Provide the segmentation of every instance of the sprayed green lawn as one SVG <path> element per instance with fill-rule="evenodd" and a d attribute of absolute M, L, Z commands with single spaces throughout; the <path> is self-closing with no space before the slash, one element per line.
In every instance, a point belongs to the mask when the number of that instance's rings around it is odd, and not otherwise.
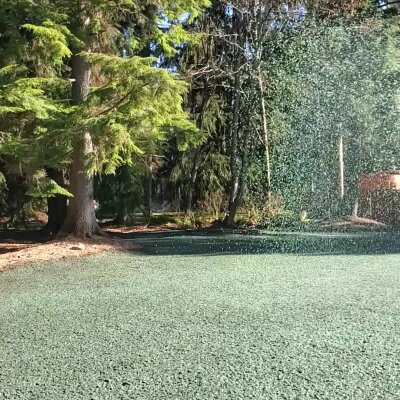
<path fill-rule="evenodd" d="M 237 254 L 191 255 L 182 251 L 171 255 L 139 255 L 118 253 L 17 269 L 0 274 L 0 399 L 76 400 L 81 399 L 183 399 L 400 399 L 400 255 L 329 254 Z M 157 239 L 152 238 L 151 243 L 158 248 Z"/>

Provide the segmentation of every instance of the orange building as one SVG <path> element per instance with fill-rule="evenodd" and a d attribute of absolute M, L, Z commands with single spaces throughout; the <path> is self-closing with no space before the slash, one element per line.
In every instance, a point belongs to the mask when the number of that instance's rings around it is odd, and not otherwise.
<path fill-rule="evenodd" d="M 386 224 L 393 225 L 400 224 L 400 171 L 386 171 L 381 173 L 364 174 L 359 177 L 358 184 L 358 213 L 360 217 L 370 218 Z"/>

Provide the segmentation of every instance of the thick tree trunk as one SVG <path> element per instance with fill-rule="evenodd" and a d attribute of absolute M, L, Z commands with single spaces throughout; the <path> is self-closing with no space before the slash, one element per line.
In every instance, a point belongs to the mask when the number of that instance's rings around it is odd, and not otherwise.
<path fill-rule="evenodd" d="M 50 235 L 56 234 L 61 228 L 64 222 L 67 212 L 67 197 L 61 195 L 57 195 L 54 197 L 48 198 L 47 202 L 48 208 L 48 221 L 46 225 L 43 230 Z M 59 186 L 64 187 L 66 186 L 63 172 L 52 168 L 46 168 L 46 172 L 48 177 L 56 182 Z"/>
<path fill-rule="evenodd" d="M 75 149 L 70 171 L 70 190 L 74 197 L 70 198 L 67 215 L 62 231 L 66 233 L 71 233 L 79 237 L 88 237 L 100 232 L 99 227 L 96 219 L 94 205 L 94 196 L 93 177 L 86 172 L 88 163 L 87 158 L 89 154 L 93 151 L 93 146 L 91 137 L 89 133 L 85 133 L 80 147 Z"/>
<path fill-rule="evenodd" d="M 70 199 L 66 219 L 62 228 L 62 233 L 71 233 L 80 237 L 87 237 L 100 232 L 95 213 L 93 191 L 94 193 L 93 178 L 87 171 L 90 157 L 93 152 L 93 144 L 91 136 L 88 132 L 83 132 L 80 138 L 76 140 L 70 172 L 70 190 L 74 197 Z M 75 55 L 72 59 L 72 73 L 74 80 L 72 88 L 72 96 L 73 104 L 78 105 L 85 101 L 89 91 L 91 76 L 90 66 L 86 62 L 83 57 L 79 55 Z"/>
<path fill-rule="evenodd" d="M 8 178 L 6 183 L 8 188 L 6 200 L 7 209 L 7 213 L 9 216 L 8 224 L 13 225 L 19 223 L 25 222 L 26 218 L 25 217 L 24 206 L 26 202 L 27 198 L 25 195 L 27 188 L 28 188 L 26 179 L 22 176 L 14 175 L 10 174 Z"/>

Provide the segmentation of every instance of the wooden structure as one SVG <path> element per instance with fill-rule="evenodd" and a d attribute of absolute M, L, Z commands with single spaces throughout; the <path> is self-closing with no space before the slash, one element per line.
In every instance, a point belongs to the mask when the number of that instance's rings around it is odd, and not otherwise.
<path fill-rule="evenodd" d="M 358 212 L 359 216 L 372 219 L 390 225 L 396 225 L 400 224 L 400 171 L 386 171 L 381 173 L 364 174 L 359 177 L 358 184 Z"/>

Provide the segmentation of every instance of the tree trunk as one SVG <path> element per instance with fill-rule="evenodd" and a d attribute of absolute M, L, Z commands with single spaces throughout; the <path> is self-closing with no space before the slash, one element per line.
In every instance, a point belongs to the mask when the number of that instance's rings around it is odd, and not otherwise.
<path fill-rule="evenodd" d="M 237 72 L 235 76 L 234 96 L 233 115 L 231 135 L 231 152 L 230 157 L 231 179 L 229 206 L 228 214 L 225 219 L 224 224 L 229 227 L 234 226 L 237 209 L 237 203 L 236 199 L 238 194 L 239 184 L 239 179 L 237 159 L 238 145 L 239 121 L 239 116 L 241 96 L 240 89 L 241 84 L 240 77 L 240 72 Z"/>
<path fill-rule="evenodd" d="M 48 221 L 46 225 L 43 230 L 50 235 L 56 234 L 61 228 L 64 222 L 67 212 L 67 197 L 61 195 L 57 195 L 54 197 L 48 198 L 47 202 L 48 210 Z M 51 168 L 46 168 L 46 172 L 48 177 L 56 182 L 60 186 L 66 188 L 65 181 L 63 171 L 58 170 Z"/>
<path fill-rule="evenodd" d="M 343 200 L 345 195 L 345 181 L 344 160 L 344 146 L 343 137 L 344 136 L 340 135 L 339 140 L 339 191 L 340 199 Z"/>
<path fill-rule="evenodd" d="M 117 216 L 115 222 L 119 225 L 126 225 L 126 224 L 128 217 L 128 211 L 126 199 L 125 200 L 124 196 L 120 196 L 119 200 L 118 201 L 118 205 Z"/>
<path fill-rule="evenodd" d="M 89 132 L 83 132 L 81 137 L 76 140 L 74 149 L 72 162 L 69 175 L 70 179 L 70 191 L 74 197 L 70 199 L 66 219 L 62 228 L 62 233 L 71 233 L 79 237 L 91 237 L 92 235 L 100 232 L 95 213 L 93 192 L 94 192 L 93 182 L 94 182 L 93 176 L 87 172 L 90 158 L 93 152 L 93 144 L 91 136 Z M 86 100 L 89 90 L 91 78 L 91 72 L 90 67 L 86 62 L 83 57 L 79 55 L 72 56 L 72 73 L 74 80 L 72 88 L 72 98 L 73 104 L 78 105 Z"/>
<path fill-rule="evenodd" d="M 8 188 L 7 193 L 6 201 L 7 209 L 7 213 L 9 216 L 8 224 L 13 225 L 20 223 L 25 222 L 26 218 L 25 217 L 24 206 L 27 200 L 25 194 L 28 187 L 26 179 L 22 176 L 16 175 L 9 175 L 6 183 Z"/>
<path fill-rule="evenodd" d="M 95 215 L 93 191 L 94 193 L 93 178 L 87 172 L 88 161 L 87 158 L 93 150 L 93 146 L 91 137 L 89 133 L 84 133 L 81 145 L 75 149 L 72 162 L 70 169 L 70 190 L 74 197 L 69 199 L 69 203 L 66 220 L 63 226 L 62 231 L 66 233 L 71 233 L 79 237 L 90 237 L 94 234 L 99 233 L 100 231 Z"/>
<path fill-rule="evenodd" d="M 188 185 L 185 207 L 185 213 L 189 213 L 192 209 L 193 195 L 198 172 L 200 166 L 201 154 L 201 149 L 197 149 L 195 154 L 193 167 Z"/>
<path fill-rule="evenodd" d="M 250 134 L 250 130 L 246 130 L 245 135 L 243 149 L 242 162 L 240 174 L 239 179 L 239 185 L 238 194 L 236 200 L 236 210 L 240 208 L 243 203 L 243 199 L 246 188 L 247 182 L 247 172 L 249 161 Z"/>
<path fill-rule="evenodd" d="M 145 179 L 145 202 L 144 206 L 143 211 L 144 216 L 150 218 L 152 215 L 152 202 L 153 172 L 153 168 L 151 164 L 152 161 L 150 157 L 149 161 L 149 165 L 148 163 Z"/>
<path fill-rule="evenodd" d="M 262 122 L 264 138 L 265 151 L 266 163 L 267 183 L 268 187 L 267 191 L 268 195 L 268 198 L 270 198 L 271 188 L 271 172 L 270 149 L 270 142 L 267 121 L 267 117 L 266 106 L 264 96 L 264 90 L 265 92 L 261 69 L 259 69 L 258 74 L 259 84 L 260 96 L 262 116 Z"/>
<path fill-rule="evenodd" d="M 358 217 L 358 213 L 359 205 L 358 197 L 356 197 L 354 204 L 352 213 L 353 217 Z"/>

